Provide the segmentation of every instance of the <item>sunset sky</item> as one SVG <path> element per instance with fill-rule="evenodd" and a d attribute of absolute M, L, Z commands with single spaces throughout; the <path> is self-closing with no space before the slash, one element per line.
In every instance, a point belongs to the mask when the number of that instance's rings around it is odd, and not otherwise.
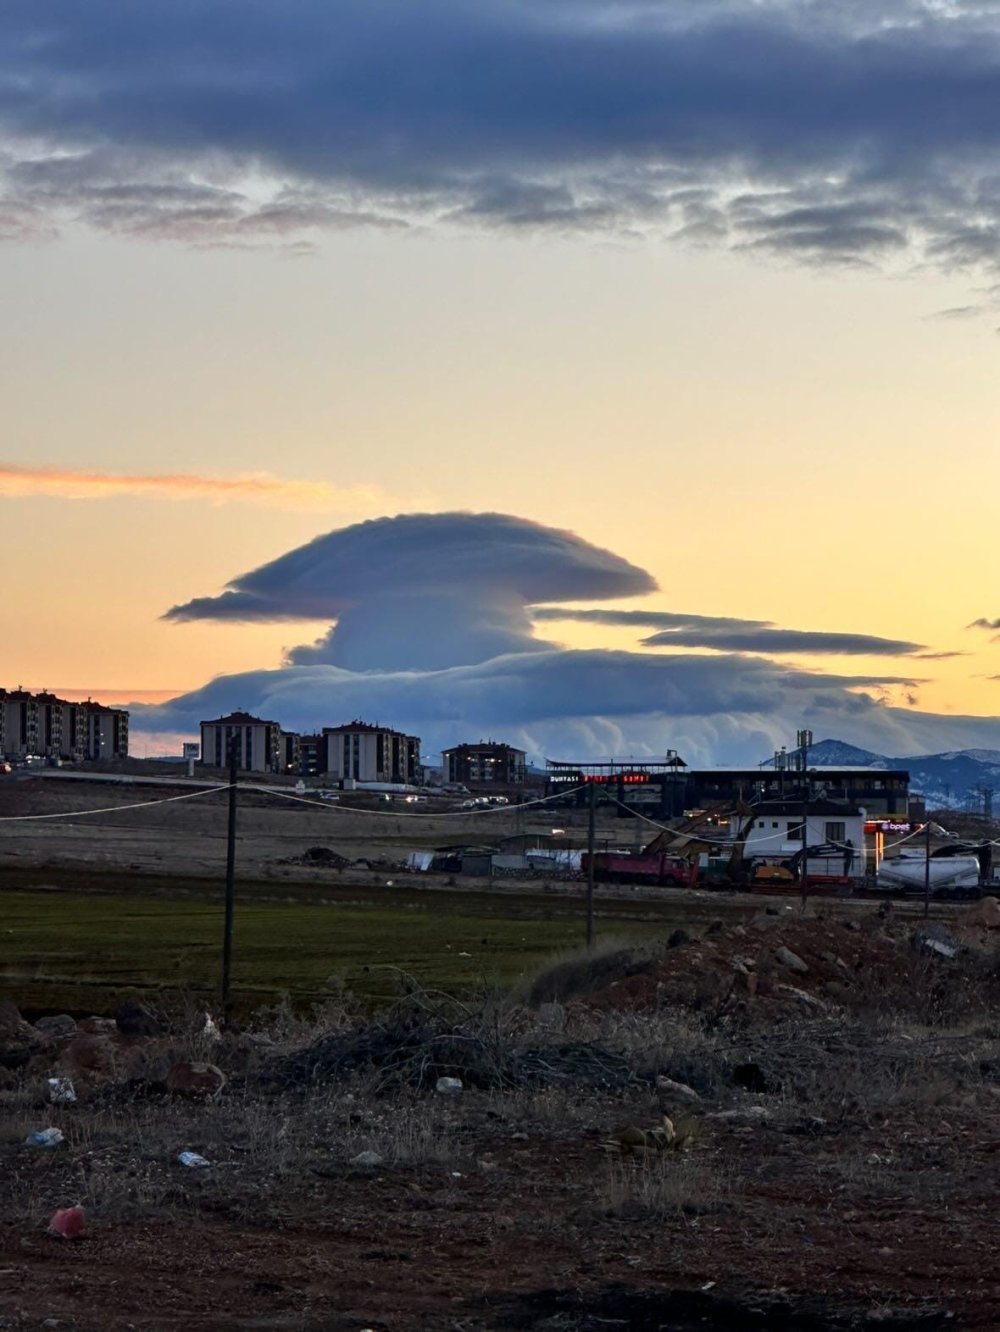
<path fill-rule="evenodd" d="M 1000 475 L 1000 4 L 910 0 L 657 3 L 258 0 L 201 4 L 13 0 L 0 15 L 0 359 L 4 428 L 0 464 L 2 686 L 46 687 L 131 700 L 195 691 L 214 677 L 279 668 L 285 650 L 324 635 L 332 620 L 171 622 L 160 617 L 332 529 L 396 513 L 499 512 L 568 531 L 650 573 L 660 590 L 575 604 L 764 622 L 776 628 L 902 640 L 907 651 L 780 651 L 780 665 L 862 678 L 868 695 L 899 710 L 995 717 L 1000 691 L 998 630 L 970 624 L 1000 616 L 994 551 Z M 648 627 L 561 618 L 536 631 L 568 647 L 660 654 Z M 713 652 L 710 642 L 676 643 L 677 654 Z"/>

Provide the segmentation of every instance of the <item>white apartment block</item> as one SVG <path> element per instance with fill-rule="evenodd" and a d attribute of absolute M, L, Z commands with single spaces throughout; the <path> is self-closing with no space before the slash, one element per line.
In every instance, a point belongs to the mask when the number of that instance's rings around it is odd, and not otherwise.
<path fill-rule="evenodd" d="M 231 746 L 235 745 L 238 769 L 247 772 L 276 773 L 282 770 L 283 757 L 282 732 L 279 723 L 258 718 L 240 710 L 223 717 L 201 722 L 201 760 L 203 764 L 219 768 L 226 768 L 230 761 Z"/>
<path fill-rule="evenodd" d="M 348 779 L 364 783 L 419 784 L 421 779 L 420 762 L 420 741 L 418 737 L 406 735 L 388 728 L 358 721 L 335 727 L 322 729 L 321 770 L 338 781 Z"/>

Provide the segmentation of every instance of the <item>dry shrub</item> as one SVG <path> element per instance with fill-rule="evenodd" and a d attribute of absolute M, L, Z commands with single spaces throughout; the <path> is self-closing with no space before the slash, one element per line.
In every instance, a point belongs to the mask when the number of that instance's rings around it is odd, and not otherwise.
<path fill-rule="evenodd" d="M 730 1187 L 713 1168 L 703 1161 L 683 1153 L 664 1153 L 634 1158 L 609 1158 L 598 1186 L 598 1202 L 603 1213 L 628 1219 L 642 1217 L 665 1219 L 706 1213 L 716 1209 L 729 1197 Z"/>
<path fill-rule="evenodd" d="M 640 947 L 619 938 L 610 937 L 593 947 L 561 954 L 546 962 L 525 984 L 525 999 L 530 1006 L 537 1007 L 541 1004 L 555 1002 L 564 1003 L 602 988 L 613 980 L 629 977 L 652 967 L 652 957 Z"/>

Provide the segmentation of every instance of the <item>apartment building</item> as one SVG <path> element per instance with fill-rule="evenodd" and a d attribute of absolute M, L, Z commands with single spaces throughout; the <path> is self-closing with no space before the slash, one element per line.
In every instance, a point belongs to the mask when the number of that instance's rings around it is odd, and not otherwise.
<path fill-rule="evenodd" d="M 421 779 L 420 756 L 420 739 L 380 725 L 356 720 L 344 725 L 322 729 L 323 743 L 320 755 L 321 771 L 337 780 L 349 779 L 366 783 L 419 784 Z"/>
<path fill-rule="evenodd" d="M 508 745 L 490 740 L 476 743 L 465 743 L 443 751 L 444 781 L 464 785 L 471 791 L 524 786 L 526 752 Z"/>
<path fill-rule="evenodd" d="M 202 763 L 218 768 L 227 767 L 230 761 L 231 747 L 235 745 L 238 770 L 246 772 L 275 773 L 281 771 L 285 751 L 282 742 L 282 730 L 277 722 L 256 717 L 244 711 L 235 711 L 229 715 L 200 722 Z"/>
<path fill-rule="evenodd" d="M 106 706 L 92 700 L 68 701 L 46 691 L 35 693 L 19 688 L 15 690 L 0 690 L 0 753 L 9 758 L 33 756 L 77 761 L 127 757 L 129 713 L 125 710 Z"/>

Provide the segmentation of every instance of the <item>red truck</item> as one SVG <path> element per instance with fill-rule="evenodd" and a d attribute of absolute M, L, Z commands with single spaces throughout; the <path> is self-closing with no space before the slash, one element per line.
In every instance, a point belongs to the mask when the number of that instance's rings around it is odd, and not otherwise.
<path fill-rule="evenodd" d="M 698 865 L 689 861 L 686 857 L 661 851 L 632 854 L 625 852 L 596 852 L 594 856 L 594 880 L 605 882 L 642 883 L 662 885 L 693 886 L 698 878 Z M 585 876 L 588 871 L 588 855 L 584 853 L 581 864 Z"/>

